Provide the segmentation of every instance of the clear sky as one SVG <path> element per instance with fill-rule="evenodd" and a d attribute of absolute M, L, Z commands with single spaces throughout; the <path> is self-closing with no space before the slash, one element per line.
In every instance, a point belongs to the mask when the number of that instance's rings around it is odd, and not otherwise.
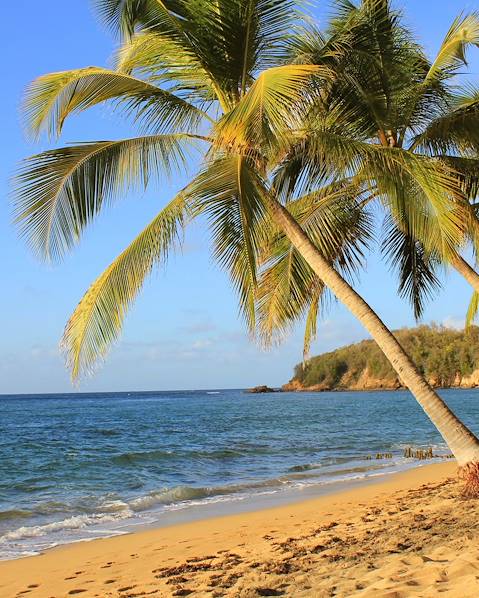
<path fill-rule="evenodd" d="M 12 227 L 8 195 L 14 166 L 22 157 L 51 147 L 44 139 L 37 146 L 26 140 L 21 130 L 19 109 L 22 92 L 30 80 L 43 73 L 92 65 L 107 65 L 114 47 L 114 39 L 97 21 L 88 0 L 49 0 L 45 2 L 18 0 L 3 6 L 2 63 L 0 174 L 0 393 L 70 392 L 72 388 L 58 349 L 58 343 L 66 320 L 87 287 L 142 228 L 177 188 L 179 181 L 167 181 L 144 194 L 128 197 L 114 205 L 87 231 L 81 244 L 58 266 L 47 266 L 35 260 L 17 237 Z M 236 301 L 226 276 L 210 259 L 206 230 L 198 226 L 188 232 L 183 253 L 169 261 L 167 270 L 152 277 L 127 319 L 121 339 L 96 375 L 80 384 L 80 391 L 147 390 L 242 387 L 259 384 L 280 385 L 288 380 L 302 353 L 301 326 L 278 348 L 265 353 L 248 339 L 237 313 Z M 433 53 L 454 17 L 461 10 L 479 9 L 478 0 L 397 0 L 429 52 Z M 376 254 L 372 253 L 358 289 L 392 328 L 415 324 L 408 305 L 396 296 L 394 280 Z M 134 131 L 103 108 L 69 120 L 60 142 L 116 138 L 133 135 Z M 319 353 L 367 337 L 360 325 L 341 306 L 334 304 L 319 326 L 312 353 Z M 463 320 L 470 295 L 469 287 L 455 275 L 449 274 L 445 279 L 446 289 L 427 309 L 425 320 L 459 326 Z M 470 53 L 472 80 L 477 83 L 479 68 L 479 49 Z M 316 14 L 322 20 L 327 3 L 317 2 Z"/>

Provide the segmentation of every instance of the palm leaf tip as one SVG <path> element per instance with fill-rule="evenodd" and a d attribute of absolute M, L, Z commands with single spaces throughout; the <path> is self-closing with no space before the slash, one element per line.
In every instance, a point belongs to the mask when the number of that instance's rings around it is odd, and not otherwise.
<path fill-rule="evenodd" d="M 455 72 L 462 65 L 466 64 L 466 53 L 468 45 L 479 45 L 479 13 L 475 11 L 467 14 L 461 14 L 455 19 L 446 35 L 435 59 L 430 68 L 425 80 L 426 83 L 436 80 Z"/>
<path fill-rule="evenodd" d="M 479 293 L 474 291 L 471 298 L 466 315 L 466 320 L 465 325 L 466 329 L 471 327 L 476 317 L 479 310 Z"/>

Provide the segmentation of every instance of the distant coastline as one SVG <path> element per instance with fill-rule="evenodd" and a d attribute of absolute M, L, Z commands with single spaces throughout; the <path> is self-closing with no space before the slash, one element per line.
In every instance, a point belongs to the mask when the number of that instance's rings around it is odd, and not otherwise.
<path fill-rule="evenodd" d="M 404 388 L 399 378 L 374 341 L 365 340 L 312 358 L 296 366 L 293 378 L 281 388 L 284 392 L 358 391 L 386 391 L 399 390 Z M 431 386 L 438 388 L 472 389 L 479 386 L 479 328 L 475 326 L 463 331 L 433 325 L 397 330 L 395 334 Z"/>
<path fill-rule="evenodd" d="M 340 386 L 332 388 L 320 385 L 304 386 L 295 383 L 293 379 L 291 381 L 285 384 L 278 390 L 274 390 L 273 392 L 296 392 L 300 393 L 323 392 L 355 392 L 359 393 L 376 392 L 394 392 L 403 390 L 407 390 L 405 386 L 401 385 L 388 387 L 386 386 L 379 386 L 363 387 L 359 388 L 355 386 L 347 387 Z M 457 386 L 433 386 L 437 390 L 472 390 L 479 389 L 479 384 L 475 384 L 468 386 L 461 385 Z"/>

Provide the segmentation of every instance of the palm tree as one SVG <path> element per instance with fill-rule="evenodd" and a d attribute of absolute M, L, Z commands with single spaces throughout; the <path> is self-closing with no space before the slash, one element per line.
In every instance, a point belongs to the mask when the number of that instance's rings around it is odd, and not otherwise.
<path fill-rule="evenodd" d="M 314 128 L 321 134 L 340 135 L 351 140 L 395 148 L 441 161 L 457 179 L 456 204 L 457 216 L 470 225 L 458 247 L 453 247 L 444 236 L 448 231 L 441 226 L 442 211 L 437 209 L 437 198 L 427 196 L 417 184 L 403 173 L 391 188 L 366 179 L 362 192 L 369 191 L 369 198 L 363 196 L 362 207 L 369 206 L 373 201 L 387 212 L 382 246 L 383 254 L 400 273 L 399 293 L 411 299 L 417 319 L 422 315 L 425 300 L 440 287 L 436 269 L 443 265 L 453 266 L 471 285 L 475 291 L 468 318 L 473 318 L 479 290 L 479 275 L 459 253 L 470 240 L 476 250 L 478 226 L 474 205 L 479 183 L 479 135 L 479 92 L 471 87 L 458 88 L 457 76 L 465 65 L 467 46 L 479 44 L 479 14 L 461 15 L 453 22 L 434 60 L 429 62 L 421 47 L 403 24 L 400 12 L 392 9 L 389 0 L 364 0 L 357 6 L 347 0 L 337 0 L 335 14 L 325 35 L 313 29 L 306 30 L 296 41 L 292 60 L 301 63 L 324 64 L 325 48 L 332 47 L 347 35 L 350 48 L 334 66 L 337 76 L 310 112 L 308 126 L 313 136 L 300 140 L 284 159 L 280 178 L 291 193 L 301 172 L 308 168 L 308 184 L 313 185 L 324 178 L 325 146 L 323 140 L 314 139 Z M 332 165 L 329 176 L 341 176 L 341 172 Z M 357 184 L 362 174 L 356 169 L 354 174 Z"/>
<path fill-rule="evenodd" d="M 185 224 L 200 213 L 208 217 L 215 258 L 228 270 L 239 297 L 240 306 L 250 330 L 255 328 L 259 265 L 269 238 L 282 231 L 299 256 L 342 303 L 362 322 L 448 443 L 465 475 L 469 494 L 477 493 L 479 476 L 479 440 L 452 412 L 427 383 L 384 323 L 339 272 L 350 261 L 351 247 L 360 247 L 361 227 L 354 236 L 334 235 L 335 209 L 323 211 L 335 241 L 326 253 L 312 231 L 309 236 L 296 220 L 274 182 L 274 170 L 297 137 L 305 137 L 302 128 L 308 113 L 335 78 L 334 65 L 348 48 L 347 39 L 325 50 L 323 64 L 289 64 L 291 31 L 300 18 L 289 0 L 96 0 L 105 19 L 125 36 L 114 70 L 94 67 L 46 75 L 31 83 L 26 100 L 26 116 L 32 133 L 59 134 L 68 115 L 109 100 L 142 127 L 143 137 L 123 140 L 91 142 L 48 151 L 26 159 L 18 174 L 16 197 L 16 220 L 35 252 L 47 259 L 59 258 L 78 241 L 82 232 L 104 206 L 135 184 L 146 185 L 152 178 L 186 164 L 186 149 L 195 148 L 203 154 L 203 165 L 187 184 L 97 279 L 82 298 L 65 328 L 63 343 L 73 378 L 92 366 L 118 336 L 126 312 L 154 266 L 163 263 Z M 363 141 L 341 143 L 340 137 L 329 142 L 329 164 L 342 163 L 344 172 L 359 164 L 364 176 L 390 188 L 401 175 L 409 177 L 428 198 L 434 198 L 441 217 L 441 227 L 452 252 L 467 234 L 456 205 L 457 181 L 441 162 L 396 148 L 375 146 Z"/>

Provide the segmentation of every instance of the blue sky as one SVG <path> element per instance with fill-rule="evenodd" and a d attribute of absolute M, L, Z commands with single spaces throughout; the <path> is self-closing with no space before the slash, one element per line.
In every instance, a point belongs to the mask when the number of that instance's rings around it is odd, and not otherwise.
<path fill-rule="evenodd" d="M 18 0 L 3 7 L 5 27 L 2 35 L 3 91 L 0 97 L 2 120 L 2 142 L 0 146 L 0 249 L 2 257 L 0 292 L 0 393 L 68 392 L 73 390 L 57 347 L 67 318 L 89 284 L 148 222 L 179 185 L 177 180 L 162 182 L 161 186 L 120 200 L 88 230 L 81 244 L 59 265 L 53 267 L 37 262 L 18 238 L 12 226 L 8 196 L 10 179 L 17 162 L 23 157 L 51 146 L 44 140 L 37 144 L 27 141 L 22 132 L 19 109 L 22 92 L 29 81 L 42 73 L 92 65 L 107 65 L 115 44 L 111 36 L 98 22 L 87 0 L 35 2 L 31 0 Z M 248 339 L 238 315 L 236 301 L 226 276 L 210 259 L 208 233 L 197 225 L 187 233 L 183 253 L 170 260 L 167 270 L 153 275 L 126 321 L 123 335 L 95 376 L 81 383 L 80 391 L 99 391 L 239 387 L 261 384 L 280 385 L 290 378 L 293 366 L 302 358 L 301 326 L 278 348 L 265 353 Z M 392 328 L 415 324 L 410 309 L 395 293 L 395 280 L 373 252 L 368 258 L 367 270 L 357 288 Z M 433 53 L 452 20 L 461 9 L 479 9 L 479 2 L 423 0 L 404 0 L 397 3 L 404 8 L 410 24 L 419 33 L 429 53 Z M 134 135 L 133 130 L 102 108 L 69 120 L 60 142 L 115 138 Z M 318 353 L 367 337 L 360 325 L 340 305 L 334 304 L 320 324 L 312 353 Z M 458 326 L 462 322 L 470 294 L 468 286 L 453 273 L 445 277 L 445 290 L 427 309 L 425 320 Z M 470 53 L 472 80 L 477 81 L 479 69 L 479 49 Z M 322 19 L 327 3 L 318 3 L 317 16 Z"/>

